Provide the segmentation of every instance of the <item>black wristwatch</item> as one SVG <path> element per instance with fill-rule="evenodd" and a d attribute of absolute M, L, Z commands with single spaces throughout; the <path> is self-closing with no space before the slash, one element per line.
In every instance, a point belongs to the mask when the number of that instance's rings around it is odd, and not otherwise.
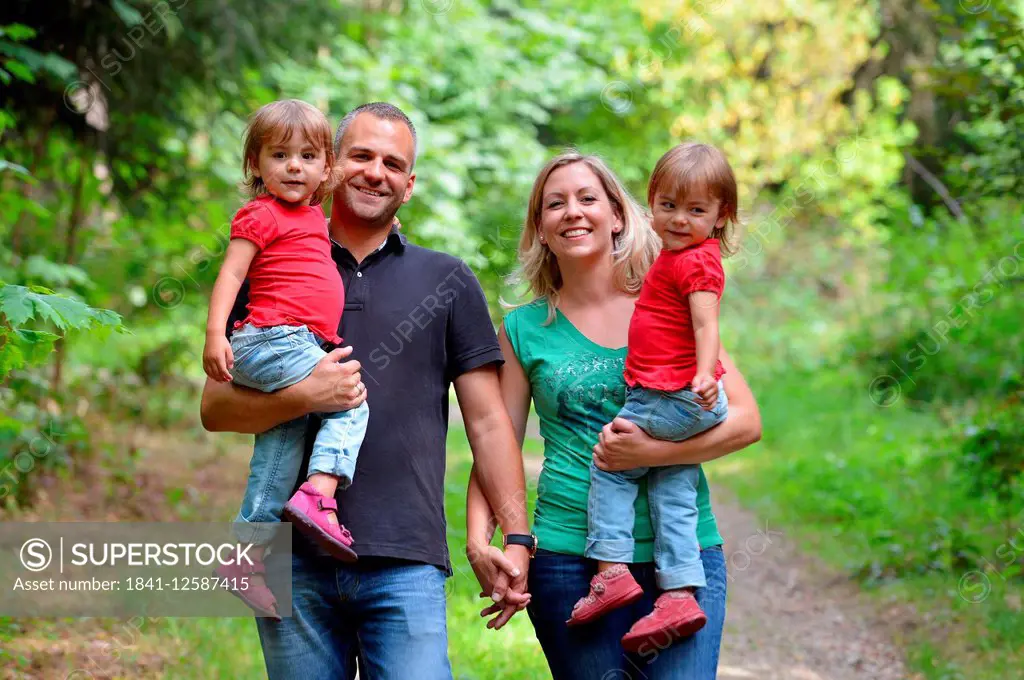
<path fill-rule="evenodd" d="M 538 542 L 537 537 L 532 534 L 508 534 L 504 536 L 503 547 L 506 548 L 510 545 L 521 545 L 528 548 L 530 558 L 533 558 L 537 550 Z"/>

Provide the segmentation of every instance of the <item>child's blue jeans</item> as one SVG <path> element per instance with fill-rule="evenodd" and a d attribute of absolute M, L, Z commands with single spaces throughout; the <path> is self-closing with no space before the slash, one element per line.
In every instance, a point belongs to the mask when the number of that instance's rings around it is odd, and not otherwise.
<path fill-rule="evenodd" d="M 297 383 L 308 377 L 325 354 L 315 335 L 304 326 L 283 326 L 259 328 L 247 323 L 230 337 L 234 356 L 233 383 L 267 392 L 273 392 Z M 283 508 L 291 495 L 300 471 L 304 451 L 306 416 L 282 424 L 256 436 L 248 481 L 237 523 L 279 523 Z M 318 414 L 322 421 L 309 463 L 307 477 L 315 473 L 325 473 L 339 477 L 339 488 L 345 489 L 351 484 L 360 447 L 366 432 L 369 408 L 365 402 L 358 407 L 347 411 Z M 264 529 L 254 525 L 250 531 L 235 529 L 240 541 L 265 545 L 273 537 Z"/>
<path fill-rule="evenodd" d="M 608 562 L 632 563 L 634 552 L 633 532 L 635 517 L 634 503 L 638 493 L 638 480 L 646 475 L 648 479 L 648 499 L 655 538 L 654 553 L 656 582 L 662 590 L 706 586 L 696 531 L 698 512 L 696 500 L 699 477 L 699 465 L 685 465 L 637 468 L 618 472 L 604 472 L 592 464 L 588 509 L 588 537 L 585 553 L 587 557 Z M 628 389 L 626 401 L 618 416 L 634 423 L 653 438 L 670 441 L 682 441 L 721 423 L 727 416 L 727 400 L 723 384 L 719 381 L 718 399 L 712 410 L 704 410 L 697 401 L 698 396 L 690 390 L 667 392 L 637 387 Z"/>

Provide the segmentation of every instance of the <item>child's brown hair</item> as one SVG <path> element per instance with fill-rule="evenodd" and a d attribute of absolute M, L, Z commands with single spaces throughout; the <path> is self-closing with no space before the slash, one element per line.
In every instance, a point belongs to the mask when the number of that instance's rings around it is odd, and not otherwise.
<path fill-rule="evenodd" d="M 255 112 L 250 119 L 245 132 L 243 151 L 243 182 L 251 199 L 268 193 L 262 178 L 255 175 L 252 170 L 257 167 L 261 149 L 268 143 L 286 142 L 296 133 L 301 134 L 315 149 L 324 151 L 326 166 L 329 170 L 328 179 L 321 183 L 310 199 L 311 206 L 322 203 L 333 190 L 335 157 L 332 137 L 333 131 L 325 115 L 315 107 L 301 100 L 287 99 L 266 104 Z"/>
<path fill-rule="evenodd" d="M 673 147 L 658 160 L 650 179 L 648 189 L 648 203 L 653 211 L 655 198 L 659 193 L 669 196 L 685 195 L 705 190 L 720 202 L 719 214 L 726 217 L 722 227 L 714 228 L 708 238 L 719 238 L 722 254 L 728 256 L 734 254 L 738 247 L 738 211 L 737 186 L 734 173 L 724 154 L 712 145 L 696 142 L 687 142 Z"/>

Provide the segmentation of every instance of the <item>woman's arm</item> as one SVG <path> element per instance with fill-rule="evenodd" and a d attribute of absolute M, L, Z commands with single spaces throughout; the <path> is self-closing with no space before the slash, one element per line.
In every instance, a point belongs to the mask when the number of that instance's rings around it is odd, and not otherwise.
<path fill-rule="evenodd" d="M 338 362 L 352 352 L 351 346 L 333 350 L 322 359 L 309 377 L 299 383 L 273 393 L 266 393 L 208 379 L 204 388 L 201 404 L 201 419 L 204 429 L 213 432 L 226 431 L 255 434 L 264 432 L 280 424 L 313 412 L 332 412 L 351 409 L 362 403 L 366 397 L 366 391 L 360 380 L 360 363 L 354 360 L 343 363 Z"/>
<path fill-rule="evenodd" d="M 509 341 L 503 324 L 498 332 L 499 344 L 506 362 L 499 369 L 502 399 L 511 419 L 517 441 L 521 447 L 524 440 L 531 396 L 529 381 Z M 475 465 L 471 472 L 467 496 L 467 552 L 472 548 L 477 552 L 490 543 L 495 527 L 494 515 L 484 496 L 478 480 Z"/>
<path fill-rule="evenodd" d="M 482 589 L 481 597 L 489 595 L 495 603 L 481 611 L 481 617 L 496 615 L 487 624 L 488 628 L 501 629 L 516 612 L 526 607 L 530 599 L 529 594 L 517 592 L 514 588 L 506 589 L 509 580 L 521 576 L 514 564 L 497 548 L 489 545 L 497 525 L 494 514 L 485 497 L 474 467 L 471 472 L 467 494 L 467 556 Z M 499 370 L 500 385 L 503 403 L 511 418 L 516 438 L 520 448 L 524 439 L 531 397 L 530 384 L 502 325 L 499 331 L 499 342 L 505 361 Z"/>
<path fill-rule="evenodd" d="M 739 450 L 760 440 L 761 434 L 761 418 L 755 399 L 746 381 L 724 349 L 720 349 L 720 359 L 726 371 L 723 381 L 729 402 L 727 419 L 718 426 L 682 442 L 670 442 L 653 439 L 631 422 L 618 418 L 603 428 L 598 443 L 594 448 L 594 462 L 601 470 L 618 471 L 638 467 L 704 463 Z"/>

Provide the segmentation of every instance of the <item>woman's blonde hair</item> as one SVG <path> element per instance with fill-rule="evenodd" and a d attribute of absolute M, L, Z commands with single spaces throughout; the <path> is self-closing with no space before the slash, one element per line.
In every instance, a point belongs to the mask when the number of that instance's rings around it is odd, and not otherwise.
<path fill-rule="evenodd" d="M 598 177 L 623 228 L 613 236 L 613 272 L 615 285 L 626 294 L 638 294 L 644 278 L 661 248 L 661 243 L 651 226 L 649 213 L 635 200 L 617 177 L 599 157 L 569 150 L 555 157 L 542 168 L 533 184 L 518 249 L 519 266 L 509 279 L 511 285 L 528 284 L 532 299 L 547 298 L 548 308 L 547 325 L 554 319 L 562 280 L 557 261 L 550 249 L 540 242 L 538 230 L 541 220 L 543 191 L 548 178 L 555 170 L 576 163 L 583 163 Z"/>
<path fill-rule="evenodd" d="M 243 150 L 243 184 L 251 199 L 269 193 L 262 178 L 255 175 L 252 171 L 258 167 L 258 161 L 261 150 L 266 144 L 286 142 L 295 134 L 301 134 L 307 142 L 319 151 L 324 151 L 327 169 L 334 170 L 335 152 L 332 140 L 333 131 L 325 115 L 317 108 L 301 100 L 290 99 L 276 101 L 263 106 L 252 115 L 245 132 Z M 334 172 L 330 172 L 311 197 L 311 206 L 321 203 L 332 193 Z"/>
<path fill-rule="evenodd" d="M 687 195 L 691 193 L 706 191 L 720 201 L 719 214 L 726 217 L 722 227 L 713 228 L 708 238 L 719 239 L 722 255 L 730 256 L 738 250 L 738 212 L 737 185 L 734 173 L 723 152 L 711 145 L 697 142 L 687 142 L 673 147 L 660 158 L 653 171 L 648 186 L 648 205 L 653 209 L 655 198 L 659 192 L 667 196 Z"/>

